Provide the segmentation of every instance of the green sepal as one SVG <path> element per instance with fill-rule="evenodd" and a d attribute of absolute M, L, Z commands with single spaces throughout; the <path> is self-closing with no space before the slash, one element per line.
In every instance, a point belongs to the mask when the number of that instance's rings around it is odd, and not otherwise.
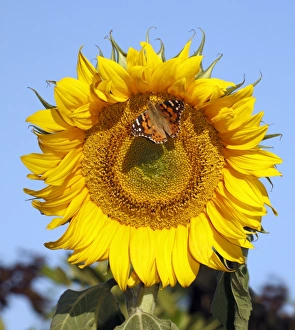
<path fill-rule="evenodd" d="M 35 93 L 39 100 L 45 108 L 45 109 L 49 109 L 56 108 L 56 106 L 50 104 L 44 100 L 36 90 L 30 87 L 27 87 L 30 89 Z"/>
<path fill-rule="evenodd" d="M 226 91 L 225 96 L 229 95 L 241 87 L 245 82 L 245 75 L 244 78 L 242 82 L 233 86 L 226 88 Z"/>
<path fill-rule="evenodd" d="M 57 85 L 57 82 L 54 80 L 46 80 L 47 84 L 50 85 L 50 84 Z"/>
<path fill-rule="evenodd" d="M 196 35 L 196 31 L 193 29 L 190 31 L 188 32 L 193 32 L 193 35 L 192 36 L 181 50 L 182 51 L 178 51 L 180 52 L 175 56 L 174 57 L 174 58 L 178 58 L 179 56 L 185 48 L 187 43 L 190 41 L 192 41 L 195 35 Z M 191 55 L 193 56 L 196 54 Z"/>
<path fill-rule="evenodd" d="M 272 188 L 274 187 L 274 186 L 270 178 L 271 177 L 266 177 L 267 181 L 270 183 Z"/>
<path fill-rule="evenodd" d="M 235 266 L 236 271 L 231 273 L 217 272 L 217 277 L 218 283 L 211 308 L 213 315 L 222 323 L 226 330 L 241 330 L 248 329 L 248 324 L 252 308 L 251 299 L 248 286 L 249 278 L 248 270 L 246 264 L 245 264 Z M 247 250 L 243 248 L 245 256 L 247 254 Z"/>
<path fill-rule="evenodd" d="M 264 229 L 261 225 L 261 230 L 260 228 L 259 233 L 265 234 L 269 234 L 269 232 L 265 230 Z"/>
<path fill-rule="evenodd" d="M 193 56 L 200 56 L 202 55 L 205 43 L 205 33 L 200 27 L 199 29 L 202 33 L 202 39 L 200 44 L 198 48 L 193 54 Z"/>
<path fill-rule="evenodd" d="M 150 45 L 150 40 L 149 33 L 151 29 L 156 29 L 156 27 L 152 26 L 149 28 L 148 29 L 146 35 L 146 43 L 149 43 Z"/>
<path fill-rule="evenodd" d="M 266 134 L 263 139 L 264 140 L 273 138 L 278 137 L 282 138 L 283 135 L 280 133 L 276 133 L 274 134 Z"/>
<path fill-rule="evenodd" d="M 50 330 L 86 329 L 93 330 L 101 329 L 108 330 L 113 330 L 118 325 L 122 324 L 124 317 L 119 309 L 118 304 L 111 291 L 111 288 L 117 283 L 112 279 L 108 281 L 108 282 L 91 287 L 83 291 L 78 291 L 68 290 L 63 293 L 59 300 L 51 323 Z"/>
<path fill-rule="evenodd" d="M 157 53 L 157 54 L 161 59 L 164 63 L 166 61 L 165 54 L 165 49 L 163 41 L 159 38 L 154 39 L 157 40 L 161 41 L 160 42 L 160 48 L 158 52 Z"/>
<path fill-rule="evenodd" d="M 124 68 L 127 68 L 127 53 L 123 51 L 115 41 L 113 37 L 112 36 L 112 31 L 111 29 L 109 36 L 110 37 L 105 37 L 110 40 L 112 48 L 111 59 L 119 64 Z"/>
<path fill-rule="evenodd" d="M 262 77 L 262 72 L 260 72 L 260 77 L 253 83 L 252 84 L 254 87 L 261 81 Z"/>
<path fill-rule="evenodd" d="M 160 48 L 158 52 L 157 53 L 157 54 L 161 59 L 164 63 L 166 61 L 165 56 L 165 49 L 164 44 L 160 38 L 156 38 L 155 40 L 159 40 L 160 42 Z M 147 30 L 146 37 L 146 41 L 149 45 L 150 43 L 150 38 L 149 33 L 151 29 L 156 29 L 156 27 L 152 26 Z"/>
<path fill-rule="evenodd" d="M 115 330 L 135 330 L 133 329 L 140 330 L 154 329 L 161 330 L 178 330 L 177 326 L 172 322 L 169 320 L 162 320 L 149 313 L 143 312 L 139 309 L 136 312 L 121 325 L 116 327 Z"/>
<path fill-rule="evenodd" d="M 29 125 L 29 127 L 33 127 L 33 128 L 32 132 L 38 134 L 53 134 L 42 129 L 37 126 L 33 125 Z"/>
<path fill-rule="evenodd" d="M 212 72 L 215 66 L 221 58 L 224 55 L 220 54 L 216 60 L 205 70 L 201 70 L 195 77 L 195 79 L 204 78 L 211 78 Z"/>
<path fill-rule="evenodd" d="M 222 263 L 228 270 L 228 271 L 232 271 L 234 270 L 232 264 L 232 262 L 227 261 L 223 256 L 219 254 L 217 250 L 213 247 L 213 250 L 216 255 Z"/>
<path fill-rule="evenodd" d="M 99 53 L 99 56 L 104 57 L 103 53 L 100 47 L 96 45 L 97 48 Z"/>

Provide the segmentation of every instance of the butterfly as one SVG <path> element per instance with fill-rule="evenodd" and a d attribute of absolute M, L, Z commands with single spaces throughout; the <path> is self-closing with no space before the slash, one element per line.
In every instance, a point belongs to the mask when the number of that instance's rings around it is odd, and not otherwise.
<path fill-rule="evenodd" d="M 167 135 L 172 138 L 176 137 L 180 129 L 179 125 L 181 116 L 185 108 L 184 102 L 177 100 L 165 100 L 163 103 L 153 104 L 150 100 L 147 105 L 148 109 L 138 116 L 132 125 L 131 131 L 134 136 L 142 136 L 149 139 L 158 144 L 163 143 L 167 141 Z"/>

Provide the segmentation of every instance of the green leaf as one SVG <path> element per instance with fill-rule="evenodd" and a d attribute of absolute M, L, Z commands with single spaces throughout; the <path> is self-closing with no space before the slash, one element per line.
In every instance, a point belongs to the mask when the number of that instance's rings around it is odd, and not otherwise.
<path fill-rule="evenodd" d="M 63 269 L 59 267 L 53 268 L 50 267 L 46 265 L 42 268 L 41 273 L 41 274 L 45 276 L 50 279 L 59 284 L 65 285 L 69 285 L 71 284 L 71 280 L 67 277 L 67 275 Z"/>
<path fill-rule="evenodd" d="M 248 323 L 252 308 L 251 299 L 248 286 L 249 276 L 246 264 L 236 266 L 236 272 L 228 273 L 218 272 L 217 279 L 218 277 L 218 285 L 215 292 L 211 310 L 213 314 L 223 325 L 228 330 L 239 330 L 248 329 Z"/>
<path fill-rule="evenodd" d="M 113 330 L 116 326 L 121 324 L 125 320 L 119 308 L 116 300 L 110 290 L 115 283 L 114 279 L 105 283 L 94 286 L 82 291 L 67 290 L 59 299 L 51 325 L 50 330 L 69 330 L 82 329 L 95 330 L 99 329 L 108 330 Z"/>
<path fill-rule="evenodd" d="M 169 320 L 161 320 L 151 314 L 143 312 L 139 309 L 132 316 L 121 325 L 116 327 L 115 330 L 178 330 L 177 326 Z"/>
<path fill-rule="evenodd" d="M 92 286 L 105 281 L 111 278 L 110 274 L 106 275 L 107 271 L 107 268 L 106 263 L 100 262 L 99 264 L 94 267 L 87 267 L 83 269 L 79 268 L 77 265 L 73 265 L 69 264 L 68 266 L 70 271 L 72 280 L 82 285 Z"/>
<path fill-rule="evenodd" d="M 248 270 L 246 264 L 240 265 L 239 266 L 237 271 L 231 274 L 232 279 L 231 284 L 234 300 L 235 298 L 236 306 L 235 329 L 245 329 L 246 324 L 248 329 L 248 323 L 251 313 L 252 309 L 252 305 L 251 298 L 249 291 L 249 275 Z"/>

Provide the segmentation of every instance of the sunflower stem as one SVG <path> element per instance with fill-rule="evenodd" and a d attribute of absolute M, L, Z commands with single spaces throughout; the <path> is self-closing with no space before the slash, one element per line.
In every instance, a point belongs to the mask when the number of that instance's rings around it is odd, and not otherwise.
<path fill-rule="evenodd" d="M 140 284 L 138 289 L 137 298 L 137 307 L 141 309 L 143 312 L 147 312 L 148 313 L 153 314 L 155 309 L 156 301 L 159 289 L 159 284 L 156 284 L 150 287 L 146 287 L 142 284 Z"/>
<path fill-rule="evenodd" d="M 128 289 L 124 292 L 126 302 L 126 306 L 127 310 L 129 316 L 133 315 L 136 311 L 136 300 L 137 302 L 135 291 L 134 293 L 134 289 L 130 288 L 126 288 Z"/>

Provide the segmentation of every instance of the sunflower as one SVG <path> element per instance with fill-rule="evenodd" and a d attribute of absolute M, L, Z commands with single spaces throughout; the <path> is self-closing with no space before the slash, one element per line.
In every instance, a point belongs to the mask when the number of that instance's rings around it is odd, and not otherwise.
<path fill-rule="evenodd" d="M 46 187 L 40 190 L 25 189 L 26 193 L 35 197 L 31 204 L 45 215 L 54 217 L 47 227 L 51 229 L 67 224 L 64 234 L 57 241 L 44 244 L 51 249 L 67 249 L 73 251 L 68 262 L 85 267 L 99 261 L 108 260 L 113 276 L 122 290 L 141 282 L 148 287 L 160 282 L 163 287 L 173 286 L 178 282 L 184 287 L 189 286 L 196 276 L 201 264 L 223 271 L 230 271 L 233 263 L 245 263 L 242 248 L 253 248 L 248 236 L 262 230 L 261 219 L 267 212 L 266 206 L 273 209 L 266 190 L 259 178 L 281 175 L 274 165 L 281 163 L 281 159 L 261 146 L 261 141 L 267 138 L 268 125 L 261 123 L 263 112 L 252 115 L 255 100 L 253 96 L 254 83 L 242 88 L 234 83 L 211 77 L 212 70 L 219 58 L 204 71 L 202 63 L 204 36 L 198 50 L 190 55 L 191 38 L 175 58 L 165 59 L 163 42 L 158 53 L 153 49 L 148 37 L 139 50 L 130 48 L 126 54 L 117 44 L 110 33 L 112 55 L 110 60 L 99 54 L 96 67 L 79 50 L 76 78 L 65 78 L 55 82 L 54 95 L 56 106 L 49 105 L 37 94 L 46 109 L 39 111 L 27 118 L 32 125 L 42 153 L 33 153 L 22 157 L 22 161 L 31 172 L 29 179 L 45 181 Z M 157 143 L 152 134 L 161 132 L 165 139 Z M 135 125 L 142 134 L 131 134 Z M 174 124 L 175 135 L 168 131 Z"/>

